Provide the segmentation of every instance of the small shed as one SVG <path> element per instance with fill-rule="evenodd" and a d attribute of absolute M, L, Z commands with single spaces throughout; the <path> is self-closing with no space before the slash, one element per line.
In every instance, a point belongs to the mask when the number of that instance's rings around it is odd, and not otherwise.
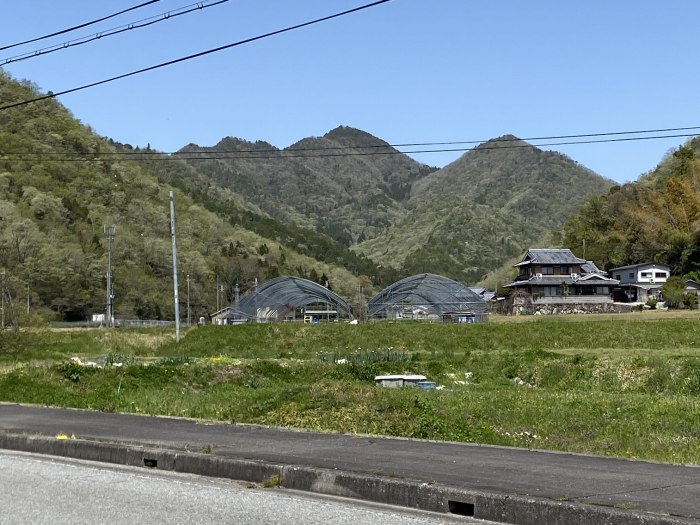
<path fill-rule="evenodd" d="M 428 379 L 423 375 L 381 375 L 379 376 L 375 376 L 375 383 L 384 387 L 393 388 L 408 386 L 419 386 L 419 383 L 424 382 Z"/>
<path fill-rule="evenodd" d="M 239 324 L 246 321 L 241 318 L 233 308 L 229 306 L 222 309 L 210 315 L 211 324 L 218 325 L 224 325 Z"/>
<path fill-rule="evenodd" d="M 688 294 L 693 293 L 697 295 L 700 300 L 700 283 L 699 283 L 694 280 L 689 279 L 685 281 L 686 288 L 685 286 L 685 293 Z"/>

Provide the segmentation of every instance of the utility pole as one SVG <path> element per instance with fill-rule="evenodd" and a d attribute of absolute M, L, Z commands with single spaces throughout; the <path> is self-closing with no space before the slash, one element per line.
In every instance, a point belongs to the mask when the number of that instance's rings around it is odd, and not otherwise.
<path fill-rule="evenodd" d="M 216 290 L 216 309 L 217 315 L 220 310 L 220 292 L 219 277 L 217 273 L 216 278 L 215 286 Z"/>
<path fill-rule="evenodd" d="M 364 321 L 366 321 L 365 310 L 364 290 L 362 285 L 360 284 L 358 289 L 359 295 L 359 320 Z"/>
<path fill-rule="evenodd" d="M 188 274 L 186 275 L 187 287 L 187 326 L 189 327 L 191 326 L 190 305 L 190 275 Z"/>
<path fill-rule="evenodd" d="M 171 190 L 169 193 L 170 206 L 171 226 L 172 254 L 173 268 L 174 303 L 175 309 L 176 337 L 176 342 L 179 342 L 180 338 L 179 300 L 178 291 L 176 243 L 175 230 L 174 199 L 173 193 Z"/>
<path fill-rule="evenodd" d="M 107 297 L 106 316 L 105 323 L 107 327 L 114 327 L 113 316 L 113 293 L 112 278 L 111 261 L 112 241 L 115 235 L 115 225 L 104 225 L 104 233 L 107 239 L 108 249 L 108 259 L 107 282 Z"/>
<path fill-rule="evenodd" d="M 1 304 L 0 308 L 2 313 L 0 329 L 5 329 L 5 300 L 4 302 L 5 296 L 5 284 L 6 270 L 7 269 L 3 268 L 2 275 L 2 285 L 0 293 L 1 300 Z"/>
<path fill-rule="evenodd" d="M 254 296 L 253 294 L 254 300 L 255 320 L 256 324 L 258 321 L 258 317 L 257 298 L 258 278 L 256 277 L 254 281 Z"/>

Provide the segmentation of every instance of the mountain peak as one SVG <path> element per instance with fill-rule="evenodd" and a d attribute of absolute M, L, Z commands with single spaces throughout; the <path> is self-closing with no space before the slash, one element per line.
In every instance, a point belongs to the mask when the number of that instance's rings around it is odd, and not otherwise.
<path fill-rule="evenodd" d="M 365 131 L 347 126 L 339 126 L 325 134 L 323 138 L 342 143 L 351 143 L 351 145 L 369 145 L 373 146 L 378 145 L 389 145 L 388 143 L 376 137 Z"/>
<path fill-rule="evenodd" d="M 249 141 L 235 137 L 228 136 L 220 140 L 212 149 L 217 150 L 230 150 L 234 151 L 247 150 L 259 150 L 264 151 L 275 150 L 276 148 L 267 142 L 259 140 L 254 142 Z"/>
<path fill-rule="evenodd" d="M 529 145 L 535 147 L 525 141 L 511 134 L 507 134 L 505 135 L 491 139 L 477 146 L 475 149 L 492 149 L 496 147 L 512 147 L 516 145 L 520 147 L 525 145 Z"/>

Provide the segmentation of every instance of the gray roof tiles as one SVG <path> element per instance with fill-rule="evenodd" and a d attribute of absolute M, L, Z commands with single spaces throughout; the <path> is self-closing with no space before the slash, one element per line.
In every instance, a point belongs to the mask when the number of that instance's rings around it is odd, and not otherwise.
<path fill-rule="evenodd" d="M 529 249 L 521 262 L 514 266 L 523 266 L 534 263 L 545 264 L 583 264 L 589 262 L 584 259 L 580 259 L 573 254 L 570 249 L 541 249 Z"/>

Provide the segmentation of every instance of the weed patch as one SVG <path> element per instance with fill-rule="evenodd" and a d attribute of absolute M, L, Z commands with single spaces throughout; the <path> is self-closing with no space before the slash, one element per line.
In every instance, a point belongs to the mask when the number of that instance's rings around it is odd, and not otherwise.
<path fill-rule="evenodd" d="M 0 399 L 7 401 L 297 427 L 322 431 L 389 435 L 591 453 L 682 463 L 700 463 L 700 431 L 697 424 L 700 400 L 700 324 L 696 319 L 620 320 L 531 320 L 526 322 L 465 326 L 389 323 L 365 325 L 248 325 L 233 327 L 204 327 L 188 331 L 178 346 L 167 333 L 122 330 L 44 331 L 0 334 L 0 363 L 5 363 L 0 379 Z M 374 376 L 395 373 L 423 374 L 445 388 L 428 392 L 410 388 L 384 388 L 374 385 Z M 103 368 L 83 366 L 89 356 Z"/>

